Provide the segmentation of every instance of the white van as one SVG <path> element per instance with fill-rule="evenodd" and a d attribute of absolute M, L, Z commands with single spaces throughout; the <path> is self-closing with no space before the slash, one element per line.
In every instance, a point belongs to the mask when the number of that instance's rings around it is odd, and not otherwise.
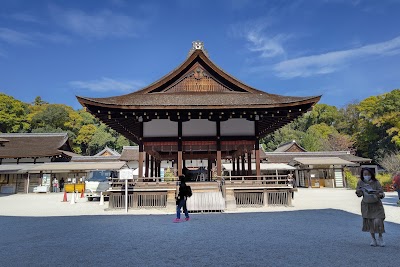
<path fill-rule="evenodd" d="M 85 182 L 85 196 L 87 197 L 88 201 L 92 201 L 95 198 L 101 198 L 101 192 L 106 199 L 109 196 L 107 191 L 110 187 L 110 183 L 111 183 L 113 179 L 118 179 L 118 172 L 116 171 L 104 170 L 95 170 L 97 171 L 93 171 L 89 172 L 88 178 Z"/>

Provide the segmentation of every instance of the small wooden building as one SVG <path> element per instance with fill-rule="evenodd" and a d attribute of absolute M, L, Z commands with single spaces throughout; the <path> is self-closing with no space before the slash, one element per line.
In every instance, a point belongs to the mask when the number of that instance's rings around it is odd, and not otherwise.
<path fill-rule="evenodd" d="M 0 149 L 0 192 L 14 193 L 27 191 L 27 173 L 20 170 L 25 168 L 24 167 L 32 165 L 54 162 L 68 162 L 72 157 L 78 155 L 73 152 L 68 140 L 68 133 L 0 133 L 0 139 L 7 140 Z M 40 182 L 40 173 L 31 174 L 31 187 L 37 186 Z"/>
<path fill-rule="evenodd" d="M 295 176 L 297 185 L 301 187 L 310 187 L 314 188 L 325 187 L 340 187 L 346 187 L 346 182 L 343 171 L 346 167 L 355 174 L 359 173 L 361 164 L 371 164 L 371 159 L 359 157 L 354 155 L 349 151 L 324 151 L 310 152 L 301 147 L 295 140 L 294 140 L 281 145 L 274 152 L 266 152 L 265 155 L 267 162 L 272 163 L 280 163 L 289 164 L 296 167 Z"/>

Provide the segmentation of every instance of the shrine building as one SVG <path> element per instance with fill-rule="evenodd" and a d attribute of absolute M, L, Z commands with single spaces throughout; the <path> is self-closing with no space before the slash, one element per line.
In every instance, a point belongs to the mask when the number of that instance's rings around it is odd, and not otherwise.
<path fill-rule="evenodd" d="M 160 175 L 161 161 L 172 161 L 176 163 L 177 175 L 182 175 L 186 160 L 204 160 L 208 165 L 208 179 L 211 178 L 210 170 L 215 167 L 217 175 L 221 175 L 222 160 L 228 160 L 233 163 L 233 175 L 250 175 L 260 176 L 259 140 L 310 110 L 319 101 L 320 96 L 299 97 L 272 94 L 250 87 L 224 71 L 211 61 L 201 41 L 195 41 L 187 58 L 182 64 L 159 80 L 140 90 L 124 95 L 103 98 L 77 97 L 79 101 L 88 111 L 107 125 L 139 145 L 139 177 L 154 177 Z M 251 166 L 251 161 L 255 162 L 255 171 Z"/>

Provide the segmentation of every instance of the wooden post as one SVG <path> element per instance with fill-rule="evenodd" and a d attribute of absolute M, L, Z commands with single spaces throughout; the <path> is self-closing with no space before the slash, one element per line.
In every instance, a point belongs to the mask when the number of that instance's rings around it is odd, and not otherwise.
<path fill-rule="evenodd" d="M 251 160 L 251 152 L 247 152 L 247 156 L 248 164 L 247 163 L 248 167 L 247 174 L 248 176 L 252 176 Z"/>
<path fill-rule="evenodd" d="M 256 170 L 256 175 L 259 176 L 261 176 L 260 163 L 260 155 L 259 146 L 259 142 L 260 141 L 256 140 L 255 147 L 255 154 Z M 257 179 L 262 178 L 260 177 Z"/>
<path fill-rule="evenodd" d="M 235 159 L 232 155 L 232 172 L 235 177 L 236 174 L 236 168 L 235 163 Z"/>
<path fill-rule="evenodd" d="M 237 176 L 241 175 L 240 160 L 240 156 L 237 156 L 236 160 L 237 162 L 237 171 L 235 175 Z"/>
<path fill-rule="evenodd" d="M 154 158 L 151 154 L 150 161 L 150 177 L 154 177 L 155 172 L 154 171 L 155 163 Z"/>
<path fill-rule="evenodd" d="M 221 160 L 221 148 L 220 131 L 220 120 L 216 121 L 216 125 L 217 143 L 217 157 L 216 161 L 217 167 L 217 176 L 221 176 L 222 167 L 221 164 L 222 164 Z"/>
<path fill-rule="evenodd" d="M 144 149 L 144 145 L 142 140 L 143 136 L 143 122 L 140 122 L 139 127 L 139 162 L 138 166 L 139 168 L 138 175 L 138 179 L 142 179 L 143 177 L 143 169 Z"/>
<path fill-rule="evenodd" d="M 149 155 L 146 151 L 145 158 L 145 163 L 146 167 L 145 172 L 145 177 L 149 177 Z"/>
<path fill-rule="evenodd" d="M 183 148 L 182 139 L 182 132 L 183 126 L 182 121 L 178 121 L 178 161 L 177 159 L 178 163 L 177 165 L 178 171 L 178 176 L 182 175 L 182 163 L 183 157 L 182 152 Z"/>
<path fill-rule="evenodd" d="M 260 163 L 259 142 L 259 122 L 257 119 L 255 122 L 255 134 L 256 138 L 255 143 L 255 154 L 256 170 L 256 174 L 257 176 L 261 176 Z M 261 177 L 256 178 L 259 179 L 261 179 Z"/>
<path fill-rule="evenodd" d="M 212 179 L 212 160 L 209 156 L 208 161 L 208 168 L 207 166 L 208 170 L 208 178 L 210 182 Z"/>
<path fill-rule="evenodd" d="M 139 162 L 138 166 L 139 170 L 138 173 L 138 177 L 139 179 L 143 178 L 143 164 L 144 152 L 139 150 Z"/>
<path fill-rule="evenodd" d="M 178 160 L 177 160 L 178 176 L 182 175 L 182 151 L 178 151 Z"/>
<path fill-rule="evenodd" d="M 217 167 L 217 176 L 220 176 L 221 174 L 222 169 L 221 168 L 221 151 L 218 150 L 217 153 L 217 163 L 216 161 Z"/>
<path fill-rule="evenodd" d="M 245 164 L 245 154 L 242 154 L 241 156 L 241 160 L 242 170 L 241 175 L 244 176 L 246 175 Z"/>

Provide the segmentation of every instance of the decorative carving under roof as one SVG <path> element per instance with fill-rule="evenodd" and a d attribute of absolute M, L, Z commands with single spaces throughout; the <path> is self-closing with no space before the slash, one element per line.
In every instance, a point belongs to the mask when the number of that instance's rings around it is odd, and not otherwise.
<path fill-rule="evenodd" d="M 178 92 L 228 92 L 232 91 L 231 89 L 219 82 L 216 78 L 211 75 L 202 67 L 198 64 L 197 64 L 178 80 L 173 84 L 164 90 L 163 92 L 173 93 Z"/>
<path fill-rule="evenodd" d="M 197 50 L 202 50 L 204 54 L 208 57 L 208 53 L 207 52 L 204 48 L 204 43 L 202 41 L 196 40 L 198 41 L 193 41 L 192 43 L 192 47 L 189 52 L 188 54 L 188 58 L 191 54 Z"/>

